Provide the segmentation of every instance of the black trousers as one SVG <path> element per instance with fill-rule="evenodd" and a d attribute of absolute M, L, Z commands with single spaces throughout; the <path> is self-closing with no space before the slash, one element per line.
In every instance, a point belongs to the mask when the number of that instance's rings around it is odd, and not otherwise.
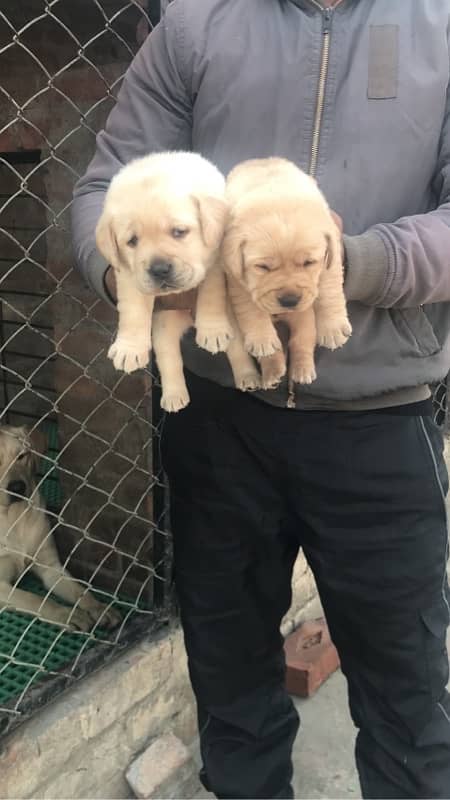
<path fill-rule="evenodd" d="M 284 664 L 280 622 L 290 604 L 292 567 L 301 546 L 313 571 L 328 622 L 348 684 L 351 714 L 357 728 L 356 759 L 364 798 L 450 798 L 450 698 L 447 693 L 448 663 L 445 640 L 449 616 L 446 571 L 448 545 L 444 494 L 448 490 L 440 433 L 429 417 L 373 412 L 302 412 L 272 408 L 247 395 L 190 376 L 191 405 L 183 412 L 166 417 L 162 443 L 163 459 L 170 483 L 175 577 L 192 684 L 197 699 L 204 783 L 219 798 L 292 798 L 292 746 L 298 727 L 298 716 L 284 688 Z"/>

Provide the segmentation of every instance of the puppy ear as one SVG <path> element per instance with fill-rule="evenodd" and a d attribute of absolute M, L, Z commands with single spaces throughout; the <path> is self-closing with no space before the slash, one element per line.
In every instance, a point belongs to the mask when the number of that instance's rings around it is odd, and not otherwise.
<path fill-rule="evenodd" d="M 46 454 L 48 447 L 48 443 L 47 436 L 40 430 L 34 428 L 32 429 L 28 426 L 24 426 L 16 429 L 16 433 L 29 450 L 29 458 L 31 459 L 32 469 L 35 473 L 38 470 L 41 458 Z"/>
<path fill-rule="evenodd" d="M 121 262 L 119 249 L 114 229 L 114 218 L 109 212 L 103 212 L 98 222 L 95 233 L 97 247 L 101 254 L 107 259 L 108 263 L 114 267 L 119 268 Z"/>
<path fill-rule="evenodd" d="M 245 264 L 244 249 L 246 242 L 242 237 L 242 233 L 239 226 L 235 224 L 231 224 L 226 230 L 222 245 L 222 255 L 225 268 L 231 275 L 239 280 L 243 279 Z"/>
<path fill-rule="evenodd" d="M 220 199 L 212 196 L 193 196 L 193 200 L 196 205 L 201 234 L 205 245 L 209 248 L 214 249 L 219 247 L 223 236 L 228 208 L 225 200 Z"/>

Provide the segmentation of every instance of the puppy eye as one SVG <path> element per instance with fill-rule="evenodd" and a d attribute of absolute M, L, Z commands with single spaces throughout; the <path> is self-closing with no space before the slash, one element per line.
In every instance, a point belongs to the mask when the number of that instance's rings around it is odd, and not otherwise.
<path fill-rule="evenodd" d="M 311 260 L 311 259 L 303 262 L 303 266 L 305 267 L 309 267 L 317 263 L 317 261 L 315 260 Z"/>
<path fill-rule="evenodd" d="M 136 246 L 138 242 L 138 237 L 135 235 L 134 235 L 127 241 L 127 245 L 132 248 L 136 247 Z"/>
<path fill-rule="evenodd" d="M 257 269 L 259 269 L 263 271 L 270 271 L 270 267 L 266 264 L 262 263 L 261 264 L 257 264 L 255 265 Z"/>
<path fill-rule="evenodd" d="M 178 239 L 184 238 L 189 232 L 189 228 L 175 227 L 171 229 L 171 234 L 173 238 Z"/>
<path fill-rule="evenodd" d="M 24 459 L 27 454 L 27 451 L 23 451 L 17 456 L 17 460 L 19 461 Z"/>

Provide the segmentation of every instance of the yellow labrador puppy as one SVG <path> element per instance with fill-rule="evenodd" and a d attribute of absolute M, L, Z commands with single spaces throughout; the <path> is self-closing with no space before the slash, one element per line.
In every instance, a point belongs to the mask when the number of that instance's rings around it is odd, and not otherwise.
<path fill-rule="evenodd" d="M 118 625 L 122 619 L 117 611 L 101 603 L 62 566 L 45 512 L 45 503 L 37 488 L 35 473 L 37 458 L 33 451 L 28 432 L 24 427 L 0 426 L 0 610 L 7 609 L 34 615 L 43 620 L 66 627 L 89 631 L 97 622 L 100 627 L 109 628 Z M 47 597 L 43 597 L 16 587 L 20 578 L 28 569 L 39 577 L 47 590 L 52 592 L 70 604 L 69 608 Z"/>
<path fill-rule="evenodd" d="M 340 236 L 325 199 L 315 181 L 290 162 L 279 157 L 242 162 L 230 174 L 227 181 L 227 199 L 230 207 L 229 218 L 222 249 L 225 268 L 228 274 L 230 295 L 236 318 L 243 335 L 246 350 L 260 360 L 264 388 L 276 386 L 286 372 L 286 363 L 274 322 L 285 321 L 290 331 L 288 348 L 290 380 L 297 383 L 311 383 L 316 377 L 314 354 L 316 344 L 332 349 L 342 346 L 351 334 L 343 288 L 343 271 Z"/>
<path fill-rule="evenodd" d="M 119 316 L 117 336 L 108 353 L 116 368 L 129 372 L 147 365 L 151 348 L 152 315 L 156 297 L 185 292 L 199 286 L 196 314 L 196 339 L 198 344 L 211 352 L 225 350 L 233 335 L 226 311 L 225 277 L 217 258 L 223 234 L 227 210 L 225 199 L 225 179 L 216 167 L 198 154 L 180 151 L 153 154 L 131 162 L 114 177 L 106 194 L 103 212 L 96 229 L 97 247 L 115 270 Z"/>

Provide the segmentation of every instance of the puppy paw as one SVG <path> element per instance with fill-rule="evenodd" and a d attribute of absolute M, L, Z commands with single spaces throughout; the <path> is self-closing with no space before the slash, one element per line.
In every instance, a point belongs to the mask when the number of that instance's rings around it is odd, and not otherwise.
<path fill-rule="evenodd" d="M 343 319 L 335 323 L 330 323 L 317 321 L 317 341 L 318 345 L 332 350 L 336 349 L 344 345 L 349 338 L 352 332 L 352 327 L 350 323 L 347 319 Z"/>
<path fill-rule="evenodd" d="M 235 376 L 235 382 L 236 388 L 242 391 L 254 391 L 258 389 L 262 388 L 261 376 L 256 369 L 252 369 Z"/>
<path fill-rule="evenodd" d="M 244 342 L 245 348 L 249 354 L 259 359 L 260 358 L 271 356 L 282 349 L 282 346 L 279 338 L 275 331 L 265 336 L 260 336 L 246 335 Z"/>
<path fill-rule="evenodd" d="M 81 610 L 87 613 L 91 620 L 91 627 L 96 627 L 109 630 L 115 628 L 121 623 L 122 619 L 121 615 L 116 609 L 96 600 L 92 595 L 86 595 L 84 599 L 84 604 Z"/>
<path fill-rule="evenodd" d="M 267 390 L 277 388 L 286 373 L 286 360 L 283 351 L 279 351 L 271 356 L 260 359 L 260 363 L 262 378 L 263 388 Z"/>
<path fill-rule="evenodd" d="M 105 606 L 98 618 L 98 626 L 108 630 L 113 629 L 119 626 L 122 621 L 122 617 L 120 613 L 114 608 L 109 608 Z"/>
<path fill-rule="evenodd" d="M 108 353 L 108 357 L 113 363 L 115 369 L 126 373 L 130 373 L 138 369 L 143 368 L 149 363 L 149 348 L 147 344 L 138 344 L 118 338 L 114 342 L 109 349 Z"/>
<path fill-rule="evenodd" d="M 221 325 L 213 324 L 202 324 L 196 327 L 196 344 L 203 349 L 213 354 L 226 351 L 233 336 L 233 331 L 231 327 L 228 323 L 223 322 Z"/>
<path fill-rule="evenodd" d="M 314 362 L 305 361 L 304 363 L 299 363 L 291 365 L 289 376 L 294 383 L 303 384 L 311 384 L 317 377 Z"/>
<path fill-rule="evenodd" d="M 169 413 L 175 413 L 183 409 L 189 404 L 190 398 L 187 389 L 181 389 L 178 391 L 163 392 L 161 399 L 161 407 Z"/>
<path fill-rule="evenodd" d="M 94 625 L 94 621 L 88 612 L 78 607 L 70 608 L 61 606 L 61 611 L 57 619 L 51 621 L 59 622 L 64 627 L 69 629 L 81 631 L 86 633 L 90 631 Z M 43 617 L 45 620 L 45 611 Z"/>

